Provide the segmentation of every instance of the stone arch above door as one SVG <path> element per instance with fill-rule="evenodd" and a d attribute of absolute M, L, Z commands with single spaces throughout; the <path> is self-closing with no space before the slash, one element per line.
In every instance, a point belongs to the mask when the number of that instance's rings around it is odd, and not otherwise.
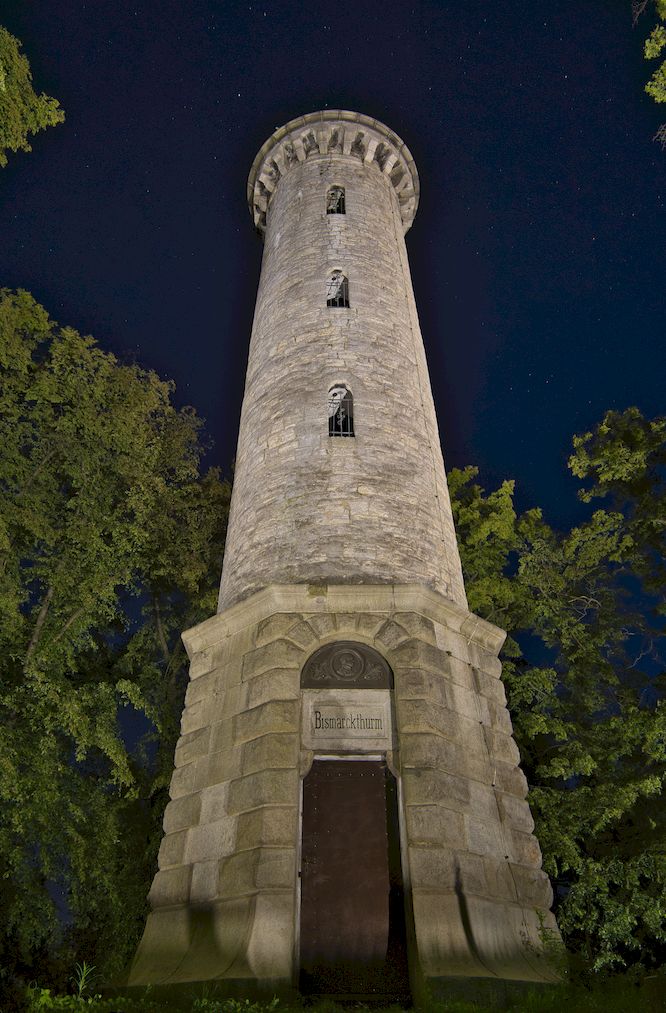
<path fill-rule="evenodd" d="M 341 640 L 328 643 L 317 649 L 306 661 L 301 672 L 301 688 L 318 689 L 330 688 L 361 689 L 391 689 L 393 684 L 393 673 L 388 663 L 380 653 L 366 644 L 357 641 Z"/>

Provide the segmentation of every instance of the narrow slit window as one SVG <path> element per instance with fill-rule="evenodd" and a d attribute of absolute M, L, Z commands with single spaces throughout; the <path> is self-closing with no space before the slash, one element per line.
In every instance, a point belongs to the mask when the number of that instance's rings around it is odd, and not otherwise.
<path fill-rule="evenodd" d="M 328 281 L 326 301 L 328 307 L 349 307 L 349 287 L 347 277 L 340 271 L 336 270 L 331 275 Z"/>
<path fill-rule="evenodd" d="M 328 407 L 329 437 L 354 437 L 353 409 L 353 397 L 351 391 L 344 385 L 335 385 L 328 391 Z"/>
<path fill-rule="evenodd" d="M 343 187 L 339 186 L 333 186 L 327 191 L 326 204 L 326 210 L 327 214 L 346 214 L 345 203 L 345 191 Z"/>

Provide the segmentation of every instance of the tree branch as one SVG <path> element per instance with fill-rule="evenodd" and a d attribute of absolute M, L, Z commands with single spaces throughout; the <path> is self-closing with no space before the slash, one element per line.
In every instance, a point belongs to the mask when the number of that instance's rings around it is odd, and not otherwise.
<path fill-rule="evenodd" d="M 164 662 L 168 665 L 170 660 L 171 652 L 169 651 L 157 597 L 154 593 L 152 597 L 154 615 L 158 641 L 161 648 Z"/>
<path fill-rule="evenodd" d="M 17 494 L 17 498 L 22 497 L 30 487 L 38 475 L 52 458 L 56 454 L 57 448 L 54 447 L 49 451 L 32 472 L 29 476 L 21 490 Z"/>
<path fill-rule="evenodd" d="M 635 27 L 638 21 L 648 6 L 649 0 L 632 0 L 632 25 Z"/>
<path fill-rule="evenodd" d="M 44 624 L 47 617 L 50 606 L 54 593 L 54 587 L 51 585 L 48 589 L 38 615 L 30 642 L 28 646 L 23 668 L 25 674 L 28 668 L 29 663 L 37 647 Z"/>
<path fill-rule="evenodd" d="M 85 608 L 80 608 L 70 617 L 57 635 L 51 640 L 51 644 L 55 644 L 66 632 L 77 619 L 85 612 Z"/>

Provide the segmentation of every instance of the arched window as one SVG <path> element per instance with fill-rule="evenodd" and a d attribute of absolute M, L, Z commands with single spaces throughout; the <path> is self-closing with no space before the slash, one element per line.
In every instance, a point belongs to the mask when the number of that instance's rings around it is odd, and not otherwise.
<path fill-rule="evenodd" d="M 330 275 L 327 286 L 327 294 L 326 298 L 328 307 L 349 307 L 349 292 L 348 279 L 340 270 L 336 270 Z"/>
<path fill-rule="evenodd" d="M 329 437 L 354 437 L 353 412 L 353 395 L 346 385 L 339 384 L 330 388 L 328 394 L 328 409 Z"/>
<path fill-rule="evenodd" d="M 326 199 L 326 210 L 327 214 L 345 214 L 345 191 L 343 187 L 339 186 L 333 186 L 328 189 Z"/>

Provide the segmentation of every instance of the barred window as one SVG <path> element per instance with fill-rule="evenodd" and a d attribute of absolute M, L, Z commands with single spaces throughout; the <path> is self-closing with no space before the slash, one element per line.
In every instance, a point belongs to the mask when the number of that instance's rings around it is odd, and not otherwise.
<path fill-rule="evenodd" d="M 345 214 L 345 191 L 343 187 L 337 186 L 331 186 L 327 192 L 326 201 L 326 210 L 327 214 Z"/>
<path fill-rule="evenodd" d="M 347 385 L 334 385 L 328 391 L 328 407 L 329 437 L 354 437 L 353 412 L 353 396 Z"/>
<path fill-rule="evenodd" d="M 327 285 L 327 290 L 326 301 L 328 307 L 349 307 L 349 290 L 348 279 L 340 270 L 336 270 L 330 275 Z"/>

